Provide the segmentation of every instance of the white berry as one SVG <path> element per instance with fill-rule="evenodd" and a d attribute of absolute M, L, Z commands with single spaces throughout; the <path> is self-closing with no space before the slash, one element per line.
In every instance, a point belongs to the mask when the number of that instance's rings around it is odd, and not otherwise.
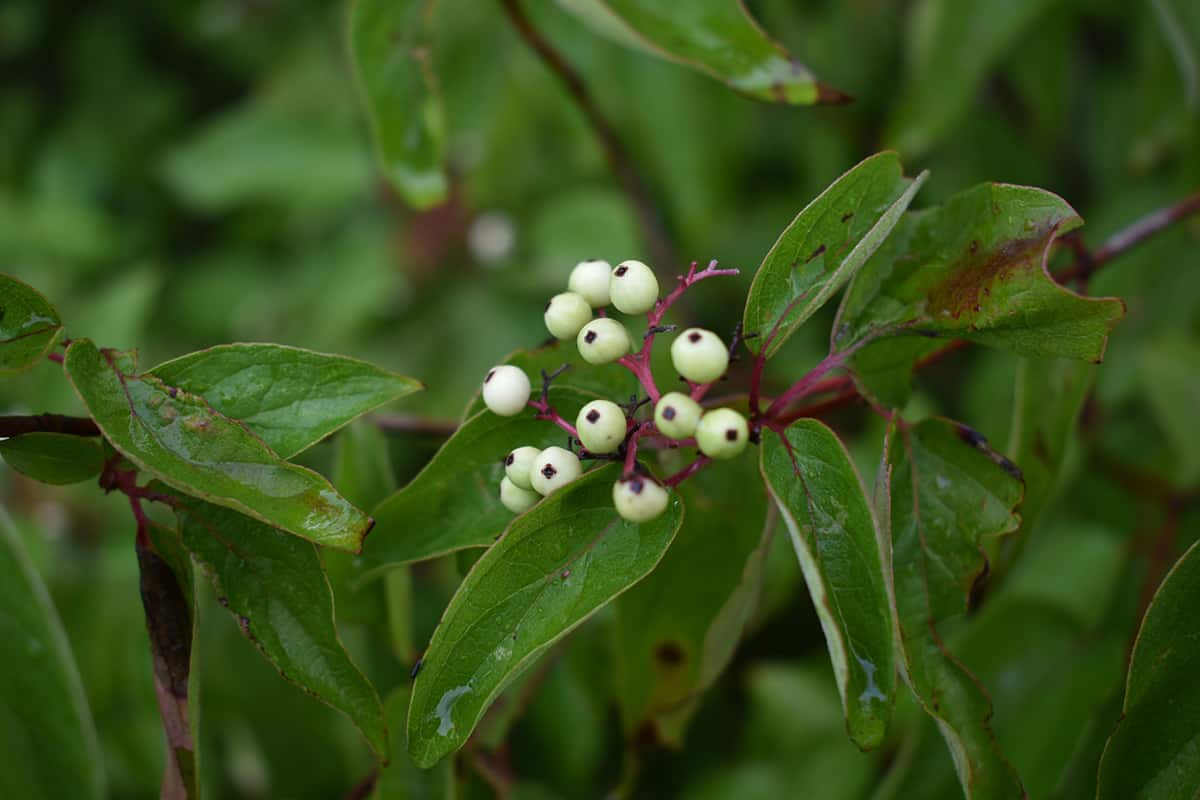
<path fill-rule="evenodd" d="M 515 449 L 508 454 L 504 461 L 506 476 L 517 486 L 522 489 L 531 490 L 530 475 L 534 461 L 541 452 L 539 448 L 528 446 L 523 446 Z"/>
<path fill-rule="evenodd" d="M 573 338 L 592 317 L 591 307 L 582 295 L 571 291 L 555 295 L 547 305 L 544 314 L 545 325 L 552 335 L 561 340 Z"/>
<path fill-rule="evenodd" d="M 737 455 L 747 446 L 749 435 L 748 423 L 743 415 L 731 409 L 723 408 L 706 412 L 701 418 L 696 431 L 697 444 L 702 453 L 714 459 L 728 459 Z"/>
<path fill-rule="evenodd" d="M 669 502 L 669 495 L 667 490 L 651 478 L 637 475 L 627 478 L 622 478 L 615 483 L 613 489 L 613 501 L 619 515 L 629 521 L 641 523 L 656 518 L 664 512 Z"/>
<path fill-rule="evenodd" d="M 624 440 L 627 430 L 627 421 L 623 410 L 616 403 L 606 400 L 595 400 L 586 404 L 579 413 L 576 420 L 576 428 L 579 440 L 586 449 L 592 453 L 603 454 L 614 452 Z"/>
<path fill-rule="evenodd" d="M 658 298 L 659 286 L 653 271 L 645 263 L 635 260 L 628 260 L 619 264 L 611 273 L 610 298 L 613 305 L 621 312 L 627 314 L 640 314 L 650 311 L 654 306 Z"/>
<path fill-rule="evenodd" d="M 671 392 L 662 396 L 655 407 L 654 420 L 659 431 L 670 438 L 683 439 L 694 436 L 703 411 L 699 403 L 687 395 L 677 392 Z"/>
<path fill-rule="evenodd" d="M 610 363 L 617 360 L 629 352 L 631 345 L 629 334 L 621 323 L 614 319 L 603 317 L 592 320 L 580 330 L 577 339 L 577 344 L 580 355 L 587 362 L 595 365 Z"/>
<path fill-rule="evenodd" d="M 568 283 L 568 289 L 582 296 L 592 308 L 600 308 L 608 305 L 610 301 L 610 286 L 612 267 L 606 260 L 594 259 L 580 262 L 575 266 L 570 275 Z"/>
<path fill-rule="evenodd" d="M 582 474 L 582 466 L 577 456 L 570 451 L 560 447 L 552 446 L 540 452 L 531 469 L 531 483 L 534 490 L 543 496 L 549 494 L 576 479 Z"/>
<path fill-rule="evenodd" d="M 483 401 L 492 412 L 502 416 L 512 416 L 521 412 L 525 407 L 531 393 L 531 383 L 525 372 L 519 368 L 511 365 L 501 365 L 492 368 L 485 378 L 482 389 Z"/>
<path fill-rule="evenodd" d="M 677 372 L 691 382 L 700 384 L 713 382 L 725 374 L 729 363 L 729 355 L 727 347 L 717 335 L 711 331 L 698 328 L 689 328 L 677 336 L 671 347 L 672 362 Z"/>
<path fill-rule="evenodd" d="M 521 487 L 505 476 L 500 482 L 500 501 L 510 511 L 519 514 L 527 510 L 537 503 L 542 498 L 538 493 Z"/>

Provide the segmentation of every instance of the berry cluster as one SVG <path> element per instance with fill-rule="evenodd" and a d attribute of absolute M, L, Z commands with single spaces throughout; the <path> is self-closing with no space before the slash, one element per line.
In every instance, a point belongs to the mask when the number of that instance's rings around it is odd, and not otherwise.
<path fill-rule="evenodd" d="M 581 409 L 574 423 L 562 418 L 547 402 L 549 383 L 559 373 L 544 375 L 541 396 L 535 400 L 529 375 L 514 365 L 501 365 L 489 370 L 482 387 L 483 402 L 495 414 L 513 417 L 528 406 L 569 433 L 568 448 L 580 447 L 579 453 L 563 447 L 520 447 L 507 455 L 500 490 L 501 503 L 517 514 L 583 473 L 581 458 L 624 461 L 625 470 L 613 488 L 613 502 L 620 516 L 639 523 L 659 516 L 668 506 L 669 489 L 714 459 L 729 459 L 739 454 L 751 439 L 747 418 L 732 408 L 705 409 L 701 403 L 712 384 L 724 376 L 741 337 L 737 332 L 731 348 L 713 331 L 691 327 L 678 334 L 670 346 L 672 364 L 690 391 L 659 393 L 649 364 L 655 335 L 675 330 L 660 323 L 667 310 L 686 289 L 708 276 L 737 274 L 737 270 L 718 270 L 715 262 L 698 272 L 694 263 L 672 292 L 660 300 L 658 280 L 649 266 L 633 259 L 613 267 L 604 260 L 580 262 L 571 272 L 567 291 L 554 296 L 546 306 L 544 322 L 551 334 L 562 341 L 574 338 L 581 357 L 590 364 L 620 363 L 637 377 L 648 397 L 623 406 L 607 399 L 592 400 Z M 696 446 L 702 455 L 678 474 L 659 482 L 636 461 L 637 446 L 673 447 Z M 606 315 L 608 305 L 627 315 L 647 314 L 647 329 L 636 353 L 626 325 Z M 638 419 L 640 408 L 653 402 L 653 419 Z"/>

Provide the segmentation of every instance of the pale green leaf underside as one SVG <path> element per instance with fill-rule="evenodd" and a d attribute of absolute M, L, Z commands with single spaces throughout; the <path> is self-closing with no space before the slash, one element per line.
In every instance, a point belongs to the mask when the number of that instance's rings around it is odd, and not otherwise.
<path fill-rule="evenodd" d="M 313 471 L 282 460 L 243 425 L 213 410 L 202 397 L 173 388 L 154 375 L 136 375 L 136 364 L 129 355 L 97 348 L 89 339 L 74 340 L 67 352 L 65 369 L 76 390 L 108 441 L 136 466 L 179 491 L 230 508 L 322 545 L 357 551 L 373 521 L 341 496 L 325 478 Z"/>
<path fill-rule="evenodd" d="M 666 512 L 653 521 L 636 525 L 619 517 L 612 504 L 612 486 L 621 471 L 616 464 L 591 471 L 514 520 L 503 537 L 476 562 L 448 606 L 424 656 L 423 668 L 416 679 L 408 721 L 409 751 L 417 765 L 427 768 L 462 745 L 496 695 L 544 650 L 651 571 L 660 560 L 681 524 L 684 509 L 678 497 L 673 497 Z"/>
<path fill-rule="evenodd" d="M 761 460 L 762 475 L 788 529 L 825 635 L 840 693 L 850 736 L 863 750 L 879 745 L 887 729 L 895 697 L 894 631 L 885 571 L 886 554 L 866 492 L 845 448 L 831 430 L 815 419 L 803 419 L 786 429 L 787 445 L 772 433 L 764 437 Z"/>

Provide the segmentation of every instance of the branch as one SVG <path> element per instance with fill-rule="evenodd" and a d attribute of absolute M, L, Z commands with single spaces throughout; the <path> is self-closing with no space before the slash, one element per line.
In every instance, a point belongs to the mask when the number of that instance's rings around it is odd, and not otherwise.
<path fill-rule="evenodd" d="M 102 434 L 93 419 L 46 413 L 38 415 L 26 415 L 0 416 L 0 438 L 6 438 L 34 432 L 51 432 L 79 436 L 98 436 Z"/>
<path fill-rule="evenodd" d="M 560 80 L 594 131 L 617 181 L 630 200 L 635 209 L 654 262 L 660 265 L 674 265 L 678 262 L 661 214 L 653 200 L 646 182 L 634 164 L 627 149 L 618 136 L 616 130 L 599 108 L 579 73 L 568 63 L 563 55 L 540 34 L 525 13 L 520 0 L 499 0 L 510 22 L 530 48 L 534 50 L 546 65 Z"/>
<path fill-rule="evenodd" d="M 1077 239 L 1067 241 L 1075 249 L 1076 261 L 1074 265 L 1057 276 L 1060 282 L 1065 283 L 1073 280 L 1086 281 L 1097 270 L 1139 244 L 1194 214 L 1200 213 L 1200 191 L 1173 205 L 1154 211 L 1114 234 L 1094 251 L 1090 251 Z"/>

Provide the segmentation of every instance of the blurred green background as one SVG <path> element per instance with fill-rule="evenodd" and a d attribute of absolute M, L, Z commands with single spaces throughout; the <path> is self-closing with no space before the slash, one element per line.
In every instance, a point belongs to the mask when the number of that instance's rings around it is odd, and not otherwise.
<path fill-rule="evenodd" d="M 434 63 L 446 106 L 452 199 L 424 214 L 406 209 L 381 178 L 345 53 L 346 4 L 312 0 L 4 1 L 0 6 L 0 268 L 40 288 L 60 309 L 70 336 L 141 350 L 143 366 L 217 342 L 272 341 L 358 356 L 422 379 L 429 388 L 402 409 L 445 420 L 459 416 L 485 369 L 513 349 L 545 339 L 540 309 L 578 259 L 646 257 L 637 222 L 588 127 L 552 75 L 515 37 L 496 2 L 441 0 L 435 20 Z M 935 22 L 960 0 L 763 0 L 747 3 L 766 28 L 827 82 L 857 98 L 849 107 L 774 107 L 740 97 L 712 79 L 602 40 L 548 0 L 536 0 L 527 12 L 586 78 L 653 188 L 681 257 L 743 268 L 741 279 L 702 284 L 686 311 L 690 319 L 722 332 L 734 327 L 754 268 L 792 217 L 836 176 L 875 150 L 897 146 L 909 172 L 933 170 L 917 208 L 985 179 L 1036 185 L 1058 192 L 1083 214 L 1089 243 L 1200 187 L 1200 5 L 1179 0 L 981 0 L 968 25 L 948 33 Z M 1098 466 L 1115 461 L 1176 489 L 1194 489 L 1200 468 L 1169 383 L 1200 372 L 1200 232 L 1195 224 L 1166 234 L 1111 265 L 1092 281 L 1091 293 L 1121 295 L 1129 310 L 1098 373 L 1063 493 L 1024 563 L 961 637 L 962 654 L 994 693 L 998 737 L 1014 741 L 1032 796 L 1088 796 L 1086 760 L 1110 730 L 1118 686 L 1147 549 L 1166 512 L 1162 503 L 1112 481 Z M 845 739 L 820 632 L 784 541 L 750 638 L 691 726 L 685 752 L 646 754 L 638 794 L 695 797 L 958 797 L 947 751 L 915 708 L 902 709 L 892 741 L 880 754 L 860 755 Z M 50 489 L 3 472 L 0 493 L 62 613 L 99 731 L 112 797 L 155 797 L 163 760 L 127 509 L 89 486 Z M 371 769 L 366 748 L 346 721 L 280 680 L 224 615 L 205 614 L 202 649 L 208 790 L 213 797 L 329 798 L 341 796 Z M 558 657 L 508 742 L 521 796 L 599 797 L 616 783 L 623 749 L 604 652 L 611 645 L 603 613 Z M 1017 359 L 976 349 L 947 360 L 920 380 L 913 408 L 948 413 L 1005 442 Z M 82 411 L 57 367 L 49 362 L 0 385 L 4 413 Z M 349 645 L 384 690 L 408 671 L 356 604 L 383 603 L 382 590 L 339 607 Z M 421 648 L 460 574 L 454 558 L 418 569 L 414 639 Z M 825 309 L 775 359 L 775 382 L 799 374 L 822 355 L 833 308 Z M 834 419 L 870 475 L 879 455 L 881 428 L 853 409 Z M 392 437 L 389 451 L 400 482 L 411 476 L 438 443 L 426 437 Z M 1176 549 L 1198 533 L 1195 503 L 1184 508 Z M 335 445 L 321 445 L 306 460 L 329 471 Z M 489 794 L 472 773 L 468 796 Z M 685 264 L 654 264 L 664 279 Z"/>

